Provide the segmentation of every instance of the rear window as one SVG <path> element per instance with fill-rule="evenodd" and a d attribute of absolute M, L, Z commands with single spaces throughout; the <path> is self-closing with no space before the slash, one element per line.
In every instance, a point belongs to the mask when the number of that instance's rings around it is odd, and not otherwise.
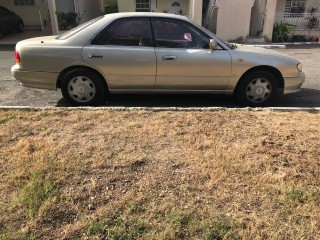
<path fill-rule="evenodd" d="M 105 16 L 101 16 L 99 17 L 98 17 L 82 24 L 66 32 L 65 32 L 57 37 L 56 39 L 60 40 L 64 40 L 69 38 L 75 34 L 79 32 L 96 22 L 102 19 Z"/>

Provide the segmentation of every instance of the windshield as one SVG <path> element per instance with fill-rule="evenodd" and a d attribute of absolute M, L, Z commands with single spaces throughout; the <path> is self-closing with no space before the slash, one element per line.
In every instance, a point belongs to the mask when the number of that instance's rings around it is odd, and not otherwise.
<path fill-rule="evenodd" d="M 98 21 L 104 17 L 105 16 L 101 16 L 99 17 L 98 17 L 82 24 L 66 32 L 65 32 L 57 37 L 56 39 L 60 40 L 64 40 L 67 39 L 75 34 L 80 31 L 84 29 L 94 23 Z"/>

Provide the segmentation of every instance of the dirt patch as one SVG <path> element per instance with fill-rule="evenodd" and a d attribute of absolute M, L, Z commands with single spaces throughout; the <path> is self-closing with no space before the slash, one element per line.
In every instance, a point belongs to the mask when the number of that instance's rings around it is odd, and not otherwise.
<path fill-rule="evenodd" d="M 81 110 L 76 111 L 58 110 L 0 110 L 0 237 L 4 239 L 24 239 L 28 238 L 51 239 L 252 239 L 316 239 L 320 237 L 320 178 L 320 114 L 301 112 L 287 113 L 267 111 L 258 112 L 244 111 L 163 112 L 143 111 Z"/>

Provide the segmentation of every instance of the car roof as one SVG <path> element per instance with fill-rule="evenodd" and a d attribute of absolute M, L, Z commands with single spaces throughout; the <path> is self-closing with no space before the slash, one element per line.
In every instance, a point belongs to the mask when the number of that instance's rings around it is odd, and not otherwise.
<path fill-rule="evenodd" d="M 175 14 L 168 13 L 150 12 L 120 12 L 122 13 L 118 13 L 108 14 L 104 16 L 111 19 L 116 19 L 130 17 L 162 17 L 167 18 L 178 19 L 187 20 L 188 18 L 184 16 Z"/>
<path fill-rule="evenodd" d="M 6 7 L 0 6 L 0 8 L 5 10 L 9 11 Z"/>

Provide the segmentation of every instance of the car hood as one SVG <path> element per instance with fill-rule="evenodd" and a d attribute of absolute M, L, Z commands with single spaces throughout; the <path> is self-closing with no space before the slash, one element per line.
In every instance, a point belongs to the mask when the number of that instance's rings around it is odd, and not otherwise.
<path fill-rule="evenodd" d="M 231 50 L 231 55 L 233 59 L 243 58 L 250 62 L 254 63 L 254 65 L 264 65 L 264 64 L 268 65 L 277 66 L 285 64 L 291 64 L 295 65 L 299 63 L 299 61 L 292 57 L 284 53 L 275 50 L 267 49 L 261 47 L 257 47 L 250 45 L 245 45 L 235 44 L 236 48 Z"/>
<path fill-rule="evenodd" d="M 237 47 L 234 49 L 233 50 L 246 53 L 255 53 L 265 55 L 276 56 L 286 58 L 293 59 L 293 58 L 286 54 L 278 51 L 264 48 L 252 45 L 249 45 L 233 44 Z"/>

